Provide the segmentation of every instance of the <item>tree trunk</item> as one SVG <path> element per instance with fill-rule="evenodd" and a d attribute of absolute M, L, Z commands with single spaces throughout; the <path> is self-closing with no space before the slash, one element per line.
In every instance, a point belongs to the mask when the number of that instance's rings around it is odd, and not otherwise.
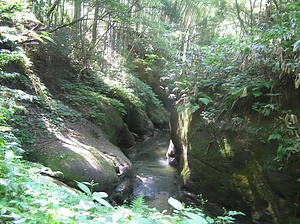
<path fill-rule="evenodd" d="M 238 0 L 236 0 L 235 3 L 236 8 L 237 12 L 237 18 L 238 18 L 242 31 L 243 29 L 246 34 L 247 34 L 247 30 L 244 23 L 243 19 L 241 18 L 239 5 L 238 4 Z"/>
<path fill-rule="evenodd" d="M 95 8 L 94 14 L 94 18 L 92 30 L 92 38 L 91 42 L 93 46 L 94 45 L 95 47 L 98 31 L 97 33 L 98 22 L 99 12 L 100 6 L 97 1 Z"/>

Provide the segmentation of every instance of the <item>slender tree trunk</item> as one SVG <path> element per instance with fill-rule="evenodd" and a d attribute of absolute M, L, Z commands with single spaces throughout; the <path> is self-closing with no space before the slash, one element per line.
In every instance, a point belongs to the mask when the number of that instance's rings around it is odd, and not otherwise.
<path fill-rule="evenodd" d="M 74 21 L 76 21 L 77 20 L 79 21 L 75 24 L 75 34 L 80 34 L 81 32 L 80 33 L 82 22 L 81 20 L 78 20 L 79 19 L 81 18 L 81 0 L 74 0 Z"/>
<path fill-rule="evenodd" d="M 60 8 L 60 21 L 61 19 L 60 24 L 64 24 L 65 20 L 64 22 L 65 10 L 65 0 L 63 0 L 61 5 Z"/>
<path fill-rule="evenodd" d="M 95 45 L 98 32 L 98 28 L 97 30 L 98 24 L 99 13 L 100 5 L 98 3 L 98 1 L 97 1 L 95 6 L 94 17 L 93 25 L 92 30 L 92 41 L 91 39 L 92 45 Z"/>
<path fill-rule="evenodd" d="M 236 8 L 237 12 L 237 17 L 238 19 L 242 30 L 247 34 L 247 30 L 244 23 L 243 19 L 241 18 L 239 5 L 238 4 L 238 0 L 236 0 L 235 3 Z"/>

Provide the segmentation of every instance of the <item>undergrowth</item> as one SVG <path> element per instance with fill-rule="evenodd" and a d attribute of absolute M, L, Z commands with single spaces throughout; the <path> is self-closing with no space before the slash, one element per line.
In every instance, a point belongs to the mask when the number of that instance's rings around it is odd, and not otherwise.
<path fill-rule="evenodd" d="M 0 205 L 0 223 L 171 223 L 233 223 L 235 215 L 242 215 L 242 213 L 236 212 L 227 212 L 223 215 L 214 219 L 205 215 L 201 209 L 189 207 L 186 207 L 176 199 L 170 198 L 169 203 L 175 210 L 174 215 L 166 215 L 157 211 L 155 208 L 148 207 L 142 197 L 135 198 L 130 205 L 124 205 L 116 207 L 111 206 L 108 201 L 104 199 L 108 195 L 103 192 L 93 192 L 92 187 L 95 183 L 89 184 L 90 188 L 85 184 L 78 182 L 78 186 L 82 191 L 72 189 L 62 184 L 55 183 L 51 178 L 41 175 L 40 172 L 43 168 L 41 165 L 24 161 L 22 157 L 23 150 L 18 139 L 13 135 L 13 129 L 9 124 L 9 120 L 19 113 L 24 112 L 25 108 L 19 105 L 15 98 L 3 97 L 1 94 L 0 101 L 0 194 L 1 198 Z"/>
<path fill-rule="evenodd" d="M 20 3 L 0 1 L 0 7 L 1 12 L 0 21 L 8 26 L 1 26 L 0 35 L 1 46 L 9 49 L 0 49 L 0 180 L 0 223 L 101 223 L 194 223 L 199 220 L 203 223 L 232 223 L 234 220 L 233 216 L 242 213 L 227 212 L 222 216 L 213 218 L 206 216 L 201 209 L 187 207 L 175 199 L 169 199 L 169 203 L 175 210 L 174 215 L 165 215 L 146 205 L 142 197 L 135 198 L 131 204 L 113 207 L 106 198 L 107 194 L 103 192 L 93 192 L 92 187 L 97 183 L 83 183 L 77 182 L 78 186 L 82 191 L 72 189 L 46 176 L 41 175 L 42 165 L 25 161 L 23 157 L 24 150 L 21 146 L 25 143 L 33 143 L 35 134 L 47 137 L 49 125 L 54 128 L 58 128 L 66 119 L 76 121 L 81 118 L 80 114 L 54 99 L 40 80 L 34 73 L 32 69 L 32 63 L 18 43 L 29 38 L 42 42 L 46 40 L 52 41 L 46 32 L 37 33 L 33 31 L 27 32 L 26 28 L 17 22 L 19 27 L 10 27 L 15 21 L 29 21 L 22 15 L 27 12 Z M 153 100 L 154 95 L 146 85 L 141 85 L 132 77 L 127 79 L 129 84 L 121 87 L 108 86 L 102 82 L 91 79 L 86 83 L 71 84 L 67 82 L 63 83 L 62 89 L 69 93 L 67 97 L 73 106 L 80 106 L 97 107 L 100 102 L 112 105 L 124 113 L 124 106 L 128 101 L 135 105 L 135 99 L 139 102 L 136 106 L 142 107 L 149 100 Z M 107 96 L 116 90 L 118 98 L 114 99 Z M 142 97 L 137 100 L 135 94 L 126 94 L 136 92 Z M 17 68 L 14 72 L 8 71 L 10 66 Z M 78 105 L 78 97 L 81 103 L 85 101 L 86 105 Z M 36 119 L 28 119 L 34 115 Z M 38 21 L 29 20 L 34 24 Z M 26 131 L 20 132 L 19 128 Z M 33 134 L 30 130 L 36 130 Z"/>
<path fill-rule="evenodd" d="M 231 122 L 232 115 L 244 118 L 251 117 L 266 119 L 273 119 L 275 129 L 269 131 L 269 140 L 264 139 L 265 144 L 275 139 L 279 143 L 275 160 L 282 162 L 292 157 L 299 158 L 299 110 L 294 106 L 295 102 L 291 102 L 288 107 L 282 102 L 294 101 L 293 97 L 300 85 L 299 64 L 300 43 L 299 38 L 299 25 L 300 17 L 298 12 L 299 2 L 292 2 L 283 6 L 285 12 L 285 16 L 275 13 L 274 20 L 267 21 L 267 28 L 254 30 L 253 34 L 246 36 L 242 39 L 227 37 L 212 41 L 210 45 L 198 46 L 188 53 L 184 61 L 171 61 L 162 78 L 169 89 L 170 97 L 177 99 L 177 109 L 179 113 L 188 109 L 192 113 L 201 110 L 203 114 L 209 114 L 209 119 L 204 118 L 217 125 L 223 122 Z"/>

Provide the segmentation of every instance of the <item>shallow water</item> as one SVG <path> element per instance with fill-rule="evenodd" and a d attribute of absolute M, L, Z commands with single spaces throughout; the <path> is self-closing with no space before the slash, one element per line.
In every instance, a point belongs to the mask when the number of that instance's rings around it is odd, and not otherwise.
<path fill-rule="evenodd" d="M 167 163 L 166 154 L 168 148 L 169 140 L 169 133 L 159 132 L 152 137 L 142 142 L 137 142 L 135 147 L 137 152 L 135 157 L 132 160 L 133 168 L 134 176 L 135 174 L 133 196 L 137 196 L 142 195 L 148 199 L 155 198 L 164 198 L 168 199 L 170 196 L 175 197 L 178 195 L 178 191 L 179 187 L 178 177 L 176 168 L 172 167 Z"/>
<path fill-rule="evenodd" d="M 180 188 L 178 173 L 177 169 L 171 166 L 167 162 L 166 155 L 168 148 L 170 138 L 169 133 L 159 132 L 153 137 L 141 142 L 137 142 L 135 147 L 137 152 L 135 156 L 131 158 L 133 170 L 135 176 L 133 186 L 133 195 L 134 197 L 142 195 L 145 197 L 147 203 L 150 207 L 154 207 L 161 211 L 167 211 L 172 213 L 172 209 L 168 204 L 167 200 L 170 196 L 177 199 L 188 205 L 192 205 L 198 207 L 201 203 L 198 197 L 192 193 L 184 191 Z M 204 206 L 206 208 L 206 212 L 213 217 L 218 216 L 215 214 L 221 215 L 222 213 L 217 205 L 213 203 L 209 203 Z M 235 223 L 252 223 L 252 219 L 249 217 L 238 216 Z"/>

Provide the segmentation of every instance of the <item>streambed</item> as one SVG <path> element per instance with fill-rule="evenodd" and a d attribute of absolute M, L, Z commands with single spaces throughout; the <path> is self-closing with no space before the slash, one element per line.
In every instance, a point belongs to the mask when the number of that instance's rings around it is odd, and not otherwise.
<path fill-rule="evenodd" d="M 169 165 L 166 158 L 166 154 L 168 149 L 169 141 L 169 133 L 163 132 L 157 132 L 153 137 L 141 142 L 137 142 L 136 147 L 136 155 L 131 159 L 133 166 L 134 177 L 135 175 L 133 186 L 134 187 L 133 192 L 134 197 L 141 195 L 145 197 L 148 202 L 159 199 L 167 199 L 170 197 L 177 197 L 179 193 L 179 182 L 176 168 Z"/>

